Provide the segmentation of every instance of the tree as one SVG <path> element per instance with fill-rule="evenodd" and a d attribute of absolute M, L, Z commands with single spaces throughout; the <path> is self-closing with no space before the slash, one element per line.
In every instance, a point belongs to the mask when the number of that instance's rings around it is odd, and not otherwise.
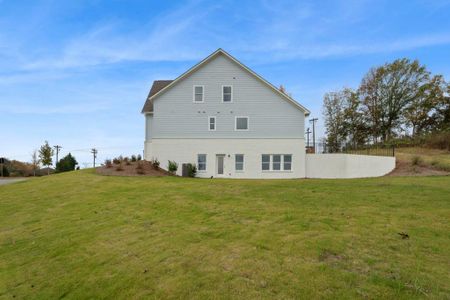
<path fill-rule="evenodd" d="M 47 166 L 48 176 L 50 171 L 49 169 L 52 164 L 52 159 L 53 153 L 54 153 L 52 148 L 49 144 L 48 141 L 45 141 L 44 145 L 41 146 L 39 152 L 39 157 L 42 164 L 42 165 Z"/>
<path fill-rule="evenodd" d="M 56 171 L 59 172 L 64 172 L 71 171 L 75 170 L 76 165 L 78 164 L 75 158 L 70 153 L 57 162 L 56 167 Z"/>
<path fill-rule="evenodd" d="M 417 60 L 413 61 L 403 58 L 370 70 L 363 79 L 359 91 L 363 110 L 372 130 L 372 135 L 376 143 L 380 137 L 384 143 L 389 140 L 401 127 L 402 114 L 407 106 L 421 96 L 421 87 L 429 81 L 429 73 L 424 66 L 420 65 Z"/>
<path fill-rule="evenodd" d="M 323 107 L 323 111 L 322 111 L 325 123 L 327 137 L 326 144 L 327 142 L 328 151 L 333 152 L 337 152 L 340 148 L 346 138 L 345 125 L 345 94 L 341 91 L 336 92 L 332 92 L 324 94 Z"/>
<path fill-rule="evenodd" d="M 35 149 L 31 154 L 31 163 L 33 171 L 33 176 L 36 176 L 36 170 L 39 168 L 40 160 L 38 155 L 38 151 Z"/>

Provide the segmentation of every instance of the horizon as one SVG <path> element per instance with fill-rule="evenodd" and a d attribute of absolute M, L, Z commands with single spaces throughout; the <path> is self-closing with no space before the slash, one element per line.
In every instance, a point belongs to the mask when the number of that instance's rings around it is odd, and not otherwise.
<path fill-rule="evenodd" d="M 113 2 L 105 1 L 66 3 L 51 0 L 35 1 L 18 1 L 0 0 L 0 102 L 4 129 L 0 150 L 0 157 L 29 162 L 32 152 L 48 140 L 51 146 L 62 145 L 59 159 L 71 152 L 82 167 L 92 163 L 91 148 L 98 148 L 98 164 L 109 158 L 142 154 L 145 130 L 141 110 L 153 80 L 174 79 L 217 49 L 222 48 L 262 77 L 277 87 L 283 85 L 293 98 L 311 111 L 309 118 L 319 118 L 316 140 L 324 135 L 322 112 L 323 94 L 346 87 L 357 88 L 362 78 L 370 68 L 401 58 L 418 59 L 433 74 L 441 74 L 450 81 L 450 21 L 448 17 L 450 1 L 410 1 L 402 3 L 385 1 L 284 1 L 274 4 L 268 1 L 225 1 L 220 3 L 205 1 L 151 3 L 147 1 Z M 311 127 L 307 120 L 304 128 Z"/>

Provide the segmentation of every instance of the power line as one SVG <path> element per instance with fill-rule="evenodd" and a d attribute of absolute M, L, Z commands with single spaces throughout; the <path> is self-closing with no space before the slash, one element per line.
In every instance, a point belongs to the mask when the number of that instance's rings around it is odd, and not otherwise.
<path fill-rule="evenodd" d="M 311 122 L 312 122 L 312 126 L 313 128 L 312 132 L 313 138 L 313 142 L 314 154 L 316 151 L 315 136 L 315 124 L 317 120 L 318 122 L 318 118 L 313 118 L 308 121 Z"/>
<path fill-rule="evenodd" d="M 59 150 L 63 147 L 59 145 L 54 145 L 56 146 L 52 146 L 56 149 L 56 156 L 55 167 L 58 162 L 58 158 Z"/>
<path fill-rule="evenodd" d="M 95 163 L 98 151 L 97 149 L 93 148 L 92 147 L 91 152 L 93 155 L 93 166 L 95 169 Z"/>

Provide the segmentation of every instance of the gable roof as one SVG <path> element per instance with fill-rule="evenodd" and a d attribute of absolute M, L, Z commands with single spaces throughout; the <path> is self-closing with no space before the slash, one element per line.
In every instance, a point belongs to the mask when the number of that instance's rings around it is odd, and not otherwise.
<path fill-rule="evenodd" d="M 153 83 L 146 101 L 142 110 L 142 113 L 149 112 L 153 112 L 153 101 L 149 99 L 172 82 L 174 81 L 172 80 L 155 80 Z"/>
<path fill-rule="evenodd" d="M 142 113 L 148 113 L 153 112 L 153 100 L 160 95 L 174 86 L 180 81 L 188 76 L 197 70 L 202 66 L 217 56 L 221 54 L 228 58 L 235 63 L 255 77 L 274 91 L 280 95 L 286 100 L 292 103 L 296 107 L 304 112 L 307 117 L 311 112 L 303 106 L 288 95 L 281 91 L 273 85 L 229 54 L 225 51 L 220 48 L 214 52 L 175 79 L 171 81 L 169 80 L 158 80 L 154 82 L 142 111 Z M 158 88 L 164 84 L 158 84 L 157 88 L 155 85 L 158 82 L 163 82 L 167 83 L 162 88 Z M 154 86 L 156 92 L 152 93 Z"/>

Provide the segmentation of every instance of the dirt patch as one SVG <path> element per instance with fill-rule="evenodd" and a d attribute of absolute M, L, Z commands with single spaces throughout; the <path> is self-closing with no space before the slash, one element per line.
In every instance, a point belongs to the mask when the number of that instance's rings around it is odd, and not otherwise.
<path fill-rule="evenodd" d="M 138 162 L 130 162 L 128 164 L 124 162 L 121 164 L 114 164 L 110 167 L 103 166 L 96 168 L 96 173 L 103 175 L 110 176 L 168 176 L 169 174 L 168 172 L 159 168 L 155 169 L 150 162 L 146 161 L 140 161 Z M 137 167 L 140 163 L 141 167 Z"/>
<path fill-rule="evenodd" d="M 318 260 L 322 262 L 332 263 L 340 261 L 344 259 L 345 257 L 336 253 L 333 251 L 326 249 L 320 253 Z"/>
<path fill-rule="evenodd" d="M 412 165 L 411 161 L 407 161 L 397 158 L 396 163 L 396 167 L 393 171 L 385 176 L 435 176 L 439 175 L 441 176 L 450 175 L 450 173 L 445 171 L 434 168 L 428 165 Z"/>

